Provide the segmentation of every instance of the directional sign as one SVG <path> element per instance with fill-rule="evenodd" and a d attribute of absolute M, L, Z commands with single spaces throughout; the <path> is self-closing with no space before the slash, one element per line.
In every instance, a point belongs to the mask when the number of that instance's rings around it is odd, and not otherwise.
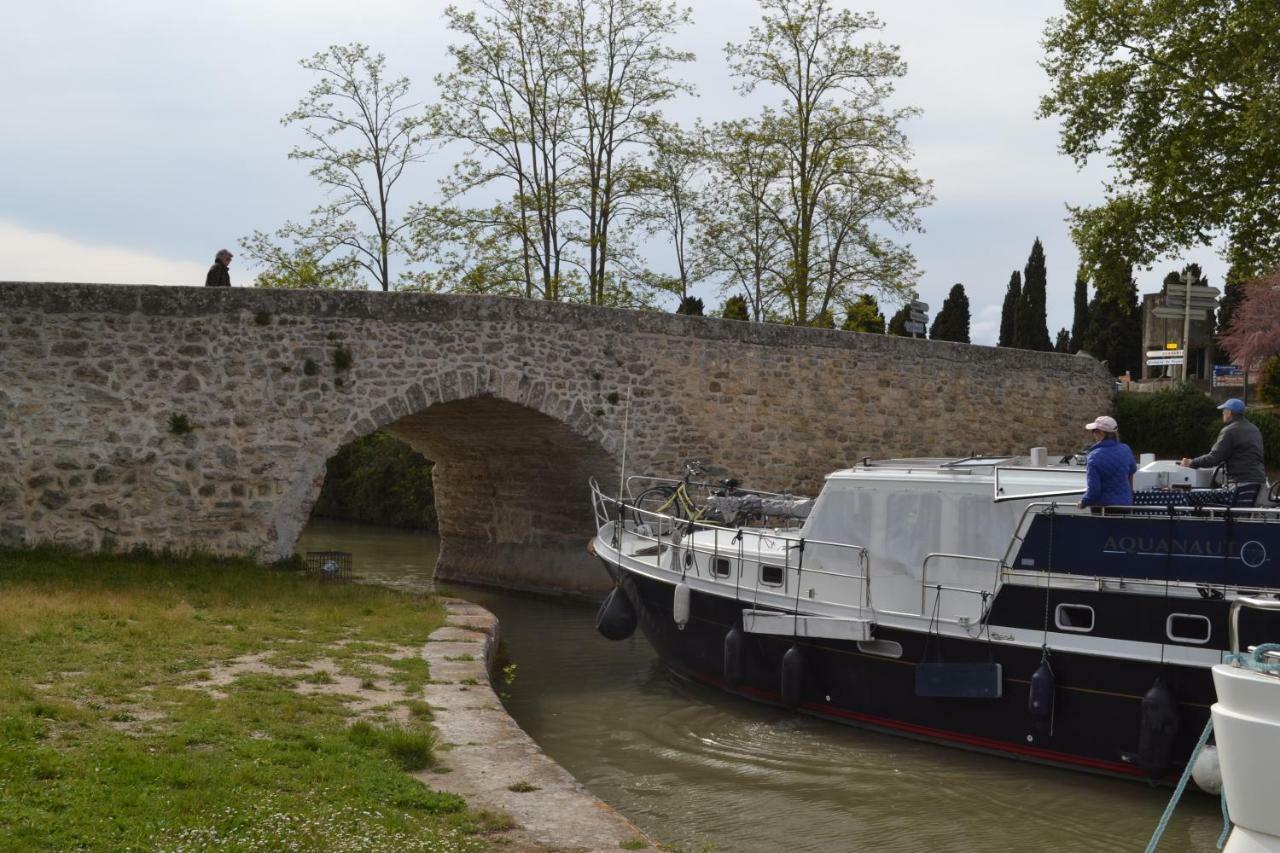
<path fill-rule="evenodd" d="M 1219 304 L 1217 299 L 1208 299 L 1202 300 L 1193 298 L 1190 303 L 1193 310 L 1199 309 L 1206 310 L 1213 310 L 1217 308 Z M 1169 298 L 1165 300 L 1164 308 L 1176 308 L 1180 310 L 1187 304 L 1185 300 Z"/>
<path fill-rule="evenodd" d="M 904 329 L 908 332 L 914 334 L 924 334 L 926 330 L 924 323 L 909 321 L 904 323 Z"/>
<path fill-rule="evenodd" d="M 1169 358 L 1162 357 L 1158 358 L 1147 358 L 1146 365 L 1151 367 L 1162 366 L 1178 366 L 1182 365 L 1184 360 L 1180 357 L 1174 358 Z"/>
<path fill-rule="evenodd" d="M 923 301 L 914 300 L 908 303 L 909 308 L 915 311 L 926 312 L 929 310 L 929 305 Z"/>
<path fill-rule="evenodd" d="M 908 319 L 913 322 L 920 323 L 927 323 L 928 317 L 924 311 L 911 310 L 908 313 Z"/>
<path fill-rule="evenodd" d="M 1193 285 L 1189 290 L 1192 298 L 1199 298 L 1216 297 L 1221 295 L 1221 291 L 1216 288 L 1207 286 Z M 1180 284 L 1172 284 L 1167 287 L 1166 292 L 1166 296 L 1177 296 L 1186 297 L 1188 288 Z"/>
<path fill-rule="evenodd" d="M 1164 319 L 1174 319 L 1181 320 L 1184 316 L 1184 309 L 1180 307 L 1179 308 L 1157 307 L 1152 310 L 1152 315 L 1157 318 Z M 1193 307 L 1190 313 L 1192 321 L 1201 321 L 1204 319 L 1203 315 L 1207 309 L 1198 309 Z"/>
<path fill-rule="evenodd" d="M 1174 357 L 1181 359 L 1185 354 L 1184 350 L 1180 349 L 1172 350 L 1147 350 L 1145 355 L 1149 358 Z"/>

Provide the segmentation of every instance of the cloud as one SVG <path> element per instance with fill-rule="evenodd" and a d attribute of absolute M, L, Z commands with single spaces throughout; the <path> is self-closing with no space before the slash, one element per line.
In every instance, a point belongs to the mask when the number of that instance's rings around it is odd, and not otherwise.
<path fill-rule="evenodd" d="M 1002 305 L 987 305 L 971 317 L 970 332 L 971 342 L 975 344 L 995 345 L 998 341 L 1002 310 Z"/>
<path fill-rule="evenodd" d="M 174 260 L 147 252 L 114 245 L 89 243 L 56 233 L 35 230 L 10 222 L 0 221 L 0 281 L 56 281 L 134 284 L 202 285 L 207 267 L 200 263 Z"/>

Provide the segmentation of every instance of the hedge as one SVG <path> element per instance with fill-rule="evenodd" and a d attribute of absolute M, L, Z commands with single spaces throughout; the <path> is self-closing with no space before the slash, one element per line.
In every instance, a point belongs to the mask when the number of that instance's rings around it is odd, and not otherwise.
<path fill-rule="evenodd" d="M 401 528 L 435 530 L 437 525 L 430 462 L 397 439 L 382 433 L 372 433 L 345 446 L 326 463 L 326 475 L 321 494 L 313 510 L 313 515 Z"/>
<path fill-rule="evenodd" d="M 1119 424 L 1121 438 L 1136 454 L 1150 452 L 1163 459 L 1176 459 L 1201 455 L 1208 452 L 1223 424 L 1215 401 L 1191 384 L 1182 384 L 1169 390 L 1152 393 L 1119 393 L 1115 405 L 1115 416 Z M 1280 470 L 1280 416 L 1271 411 L 1250 407 L 1248 417 L 1261 431 L 1264 439 L 1266 467 Z"/>

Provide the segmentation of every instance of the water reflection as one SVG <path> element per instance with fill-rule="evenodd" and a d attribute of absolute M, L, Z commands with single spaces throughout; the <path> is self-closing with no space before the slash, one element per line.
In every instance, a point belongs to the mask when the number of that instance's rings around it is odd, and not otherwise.
<path fill-rule="evenodd" d="M 1129 851 L 1144 848 L 1166 802 L 1168 791 L 1034 766 L 847 728 L 748 703 L 671 675 L 639 636 L 614 644 L 594 633 L 594 608 L 585 604 L 478 589 L 448 589 L 496 613 L 517 678 L 502 691 L 510 713 L 532 737 L 590 790 L 657 837 L 692 851 L 709 844 L 717 851 L 989 851 L 994 850 Z M 299 549 L 353 551 L 356 574 L 400 588 L 429 589 L 438 544 L 432 537 L 350 524 L 314 520 L 304 533 Z M 1216 800 L 1188 794 L 1165 836 L 1161 851 L 1212 850 L 1222 824 Z"/>

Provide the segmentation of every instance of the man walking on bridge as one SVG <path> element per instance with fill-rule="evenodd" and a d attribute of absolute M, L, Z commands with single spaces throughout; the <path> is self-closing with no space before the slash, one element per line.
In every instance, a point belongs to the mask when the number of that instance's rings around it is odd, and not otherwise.
<path fill-rule="evenodd" d="M 205 286 L 214 287 L 231 287 L 228 267 L 233 256 L 227 249 L 222 249 L 217 252 L 214 263 L 208 272 L 206 278 Z"/>

